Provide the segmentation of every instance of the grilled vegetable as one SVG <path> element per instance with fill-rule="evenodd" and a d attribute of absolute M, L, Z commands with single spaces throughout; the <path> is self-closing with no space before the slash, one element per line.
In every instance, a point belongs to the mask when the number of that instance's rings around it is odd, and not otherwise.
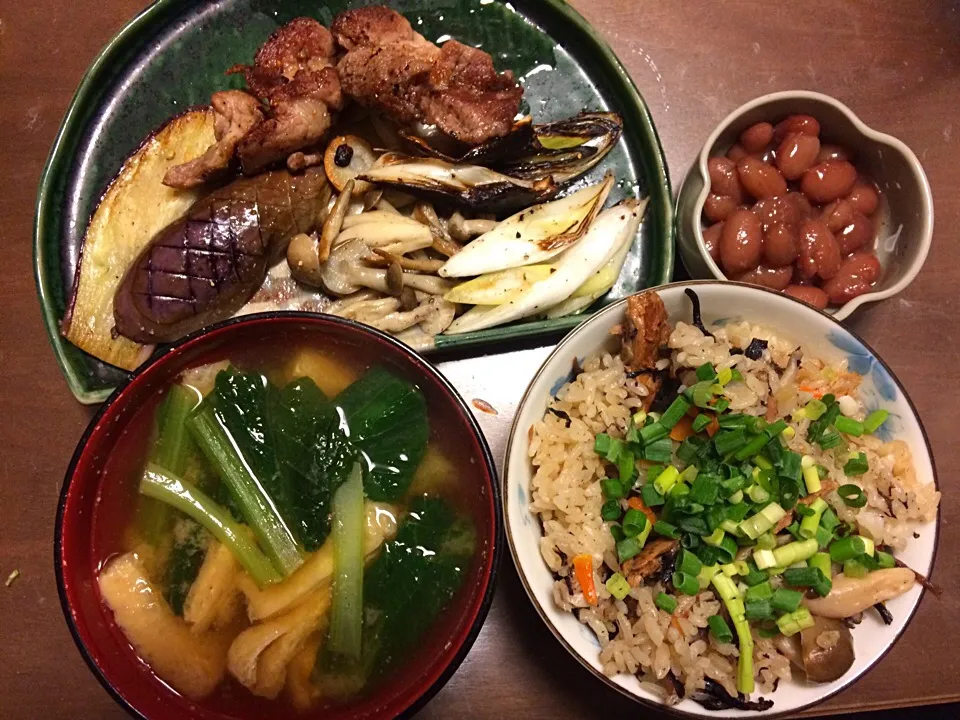
<path fill-rule="evenodd" d="M 152 349 L 123 337 L 114 337 L 113 299 L 121 278 L 137 256 L 156 234 L 181 217 L 200 195 L 197 191 L 172 189 L 162 185 L 162 179 L 169 168 L 200 156 L 215 141 L 212 109 L 190 111 L 172 119 L 148 139 L 124 164 L 118 175 L 110 184 L 92 216 L 85 236 L 71 297 L 61 330 L 67 341 L 103 361 L 131 371 L 149 356 Z"/>
<path fill-rule="evenodd" d="M 454 321 L 445 334 L 455 334 L 483 329 L 540 313 L 562 302 L 610 260 L 622 245 L 634 238 L 640 220 L 639 201 L 628 200 L 604 211 L 593 222 L 583 237 L 557 259 L 552 265 L 557 269 L 548 278 L 537 282 L 507 303 L 495 306 L 476 306 Z"/>
<path fill-rule="evenodd" d="M 510 268 L 541 263 L 555 256 L 574 243 L 585 233 L 602 207 L 613 183 L 612 175 L 608 175 L 602 183 L 579 190 L 564 198 L 530 208 L 506 219 L 491 231 L 477 238 L 450 259 L 438 272 L 443 277 L 459 277 L 474 276 Z"/>
<path fill-rule="evenodd" d="M 284 170 L 236 180 L 198 200 L 184 217 L 159 232 L 128 269 L 114 297 L 115 328 L 122 335 L 140 343 L 169 342 L 211 323 L 228 317 L 240 309 L 262 284 L 269 266 L 285 253 L 287 244 L 295 234 L 311 232 L 324 205 L 327 179 L 322 169 L 312 168 L 295 177 Z"/>
<path fill-rule="evenodd" d="M 524 180 L 510 177 L 485 167 L 467 164 L 453 164 L 443 160 L 416 158 L 393 152 L 382 155 L 377 166 L 359 174 L 357 178 L 439 202 L 453 203 L 481 212 L 506 213 L 553 197 L 560 187 L 549 176 L 538 180 Z"/>

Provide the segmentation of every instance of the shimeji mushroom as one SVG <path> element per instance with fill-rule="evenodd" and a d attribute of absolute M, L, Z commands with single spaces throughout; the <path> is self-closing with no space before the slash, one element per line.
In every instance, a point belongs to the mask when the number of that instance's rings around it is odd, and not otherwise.
<path fill-rule="evenodd" d="M 364 286 L 384 293 L 392 292 L 387 280 L 387 270 L 367 267 L 363 262 L 369 253 L 369 247 L 364 243 L 355 239 L 336 246 L 327 261 L 320 269 L 320 279 L 323 286 L 330 293 L 341 297 L 360 291 Z M 403 273 L 403 285 L 434 295 L 444 294 L 452 287 L 450 282 L 434 276 L 411 273 Z"/>

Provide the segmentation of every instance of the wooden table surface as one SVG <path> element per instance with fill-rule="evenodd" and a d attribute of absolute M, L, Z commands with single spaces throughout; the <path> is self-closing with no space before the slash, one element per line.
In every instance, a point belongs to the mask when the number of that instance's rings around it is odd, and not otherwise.
<path fill-rule="evenodd" d="M 720 118 L 745 101 L 770 91 L 801 88 L 826 92 L 851 106 L 867 124 L 903 139 L 922 160 L 933 188 L 937 217 L 934 246 L 924 270 L 909 289 L 896 298 L 860 311 L 848 322 L 892 365 L 928 425 L 944 493 L 940 553 L 934 577 L 947 591 L 939 601 L 928 594 L 904 638 L 871 673 L 820 709 L 833 712 L 960 700 L 960 600 L 960 560 L 953 552 L 960 542 L 960 498 L 952 486 L 959 460 L 956 357 L 960 348 L 960 247 L 954 237 L 960 218 L 960 118 L 960 15 L 956 2 L 836 0 L 830 2 L 573 0 L 573 4 L 600 30 L 629 69 L 649 105 L 665 148 L 675 189 L 703 140 Z M 139 0 L 7 0 L 0 4 L 0 246 L 7 253 L 0 285 L 0 366 L 6 377 L 0 393 L 0 580 L 16 567 L 22 575 L 11 587 L 0 589 L 0 718 L 119 718 L 125 716 L 95 681 L 76 651 L 61 614 L 53 575 L 52 538 L 57 498 L 66 464 L 92 411 L 75 403 L 61 377 L 43 330 L 32 275 L 31 228 L 37 182 L 57 127 L 85 68 L 111 36 L 145 4 Z M 507 554 L 493 608 L 472 653 L 421 717 L 623 717 L 639 709 L 594 680 L 554 641 L 527 602 Z M 465 392 L 483 375 L 484 360 L 473 359 L 449 367 Z M 496 452 L 502 453 L 502 427 L 490 427 Z M 525 355 L 531 371 L 540 355 Z"/>

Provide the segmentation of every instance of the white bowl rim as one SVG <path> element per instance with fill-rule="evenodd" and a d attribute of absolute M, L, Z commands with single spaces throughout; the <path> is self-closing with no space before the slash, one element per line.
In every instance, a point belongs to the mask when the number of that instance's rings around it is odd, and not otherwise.
<path fill-rule="evenodd" d="M 699 218 L 710 189 L 709 174 L 707 166 L 710 151 L 720 134 L 745 113 L 755 108 L 781 100 L 806 99 L 830 105 L 845 115 L 859 132 L 870 140 L 887 146 L 904 156 L 918 178 L 923 202 L 920 233 L 921 250 L 894 285 L 881 291 L 868 292 L 854 298 L 835 310 L 832 314 L 837 320 L 843 320 L 864 304 L 888 298 L 901 292 L 915 279 L 926 260 L 932 243 L 934 212 L 932 193 L 928 178 L 916 154 L 903 142 L 894 136 L 875 130 L 867 125 L 846 105 L 833 97 L 813 91 L 796 90 L 792 91 L 781 91 L 760 96 L 736 108 L 717 124 L 706 140 L 700 151 L 696 164 L 689 172 L 699 171 L 705 185 L 692 205 L 695 220 L 692 224 L 698 252 L 717 280 L 729 281 L 705 248 Z"/>
<path fill-rule="evenodd" d="M 537 598 L 524 573 L 517 553 L 508 511 L 508 502 L 504 500 L 502 507 L 504 531 L 512 560 L 524 590 L 534 609 L 558 642 L 585 668 L 596 678 L 623 696 L 661 712 L 680 717 L 701 719 L 708 716 L 703 712 L 690 712 L 638 695 L 619 685 L 599 671 L 569 644 L 549 618 Z M 837 318 L 798 299 L 780 292 L 754 285 L 731 280 L 701 279 L 674 282 L 648 289 L 642 292 L 657 292 L 670 288 L 692 288 L 716 285 L 725 287 L 736 286 L 747 292 L 767 293 L 789 299 L 807 310 L 819 313 L 860 342 L 883 367 L 899 390 L 914 416 L 930 462 L 934 487 L 940 489 L 935 459 L 928 435 L 914 404 L 899 379 L 887 364 L 860 335 L 839 322 Z M 609 305 L 572 330 L 559 342 L 545 359 L 529 383 L 520 400 L 509 432 L 501 478 L 501 497 L 509 498 L 510 460 L 515 450 L 514 441 L 518 436 L 518 426 L 523 408 L 529 402 L 531 390 L 557 355 L 591 324 L 600 323 L 609 315 L 621 311 L 629 298 L 623 298 Z M 819 705 L 850 687 L 872 670 L 895 646 L 912 622 L 927 591 L 927 586 L 921 585 L 920 593 L 901 629 L 888 641 L 883 651 L 877 654 L 861 672 L 845 680 L 838 686 L 818 699 L 800 706 L 772 712 L 763 711 L 756 714 L 758 720 L 776 719 L 794 715 Z M 928 582 L 932 577 L 939 548 L 941 522 L 941 504 L 938 505 L 934 528 L 933 548 L 926 576 Z"/>

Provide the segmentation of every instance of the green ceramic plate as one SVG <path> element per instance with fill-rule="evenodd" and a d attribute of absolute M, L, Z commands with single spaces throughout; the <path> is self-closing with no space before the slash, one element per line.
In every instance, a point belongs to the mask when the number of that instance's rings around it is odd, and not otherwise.
<path fill-rule="evenodd" d="M 240 84 L 239 76 L 225 77 L 225 68 L 250 61 L 256 50 L 275 28 L 300 15 L 314 16 L 327 25 L 338 11 L 362 2 L 289 0 L 159 0 L 127 25 L 102 51 L 85 75 L 66 114 L 41 179 L 35 217 L 35 274 L 48 334 L 70 388 L 81 403 L 101 402 L 126 373 L 96 360 L 63 340 L 57 328 L 66 306 L 87 221 L 105 187 L 143 138 L 173 115 L 192 105 L 206 104 L 212 92 Z M 490 52 L 500 69 L 511 68 L 525 85 L 525 99 L 537 122 L 566 118 L 583 109 L 608 109 L 622 113 L 626 130 L 620 143 L 591 175 L 594 180 L 611 168 L 619 181 L 611 199 L 639 193 L 651 197 L 647 213 L 618 282 L 593 310 L 640 289 L 669 281 L 674 261 L 671 192 L 662 148 L 645 103 L 615 55 L 580 15 L 560 0 L 401 0 L 389 3 L 411 20 L 415 29 L 433 41 L 451 36 Z M 556 335 L 581 322 L 585 314 L 556 320 L 524 322 L 469 334 L 437 338 L 438 349 L 501 345 L 506 339 Z"/>

